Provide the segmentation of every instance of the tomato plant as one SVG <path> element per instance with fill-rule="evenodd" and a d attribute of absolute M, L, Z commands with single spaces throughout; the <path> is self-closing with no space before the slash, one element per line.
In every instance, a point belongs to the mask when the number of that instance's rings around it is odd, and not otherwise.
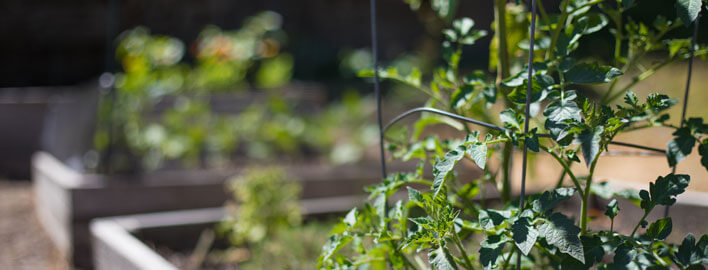
<path fill-rule="evenodd" d="M 565 0 L 560 2 L 559 14 L 552 14 L 538 1 L 539 18 L 533 43 L 525 32 L 531 24 L 522 4 L 495 0 L 495 32 L 491 47 L 490 65 L 497 74 L 488 74 L 482 71 L 466 72 L 459 68 L 464 46 L 472 45 L 487 32 L 475 29 L 471 18 L 456 19 L 443 32 L 442 53 L 443 65 L 424 77 L 418 69 L 403 75 L 393 68 L 378 70 L 379 77 L 408 85 L 428 96 L 423 115 L 414 125 L 414 131 L 386 137 L 394 158 L 419 161 L 416 171 L 389 174 L 380 184 L 367 188 L 371 201 L 362 208 L 351 209 L 333 230 L 329 241 L 323 246 L 317 267 L 328 269 L 392 268 L 399 269 L 507 269 L 511 267 L 531 269 L 543 268 L 560 269 L 704 269 L 703 264 L 708 264 L 708 236 L 687 235 L 680 245 L 664 241 L 672 230 L 672 219 L 668 217 L 649 222 L 646 217 L 658 206 L 671 206 L 690 183 L 690 175 L 672 173 L 658 176 L 645 191 L 608 193 L 636 201 L 643 213 L 629 235 L 615 231 L 614 218 L 622 213 L 614 199 L 607 205 L 605 213 L 612 221 L 609 228 L 596 231 L 589 229 L 589 197 L 600 189 L 594 174 L 599 160 L 619 133 L 654 127 L 673 129 L 675 137 L 667 144 L 666 155 L 670 166 L 684 159 L 698 143 L 703 165 L 708 169 L 708 139 L 703 118 L 689 118 L 678 126 L 669 123 L 667 110 L 679 102 L 658 92 L 641 99 L 631 91 L 638 81 L 644 80 L 669 63 L 708 53 L 705 46 L 694 46 L 685 39 L 666 38 L 667 34 L 684 25 L 693 25 L 704 4 L 699 0 L 676 1 L 677 19 L 657 17 L 652 26 L 634 20 L 625 12 L 643 4 L 639 1 Z M 512 199 L 508 173 L 508 158 L 514 146 L 549 155 L 565 169 L 559 187 L 567 174 L 573 185 L 545 191 L 520 200 Z M 609 26 L 615 45 L 610 61 L 592 60 L 576 51 L 581 43 Z M 466 135 L 464 139 L 442 139 L 435 135 L 423 137 L 423 130 L 431 124 L 447 124 L 462 130 Z M 488 181 L 497 186 L 501 194 L 502 206 L 498 209 L 486 208 L 476 197 Z M 461 179 L 454 169 L 462 162 L 472 162 L 484 171 L 478 179 Z M 576 195 L 581 201 L 576 220 L 560 212 L 557 206 Z M 607 86 L 600 97 L 590 99 L 577 89 L 585 85 Z M 649 66 L 641 64 L 647 54 L 664 52 L 668 55 Z M 588 168 L 587 176 L 577 175 L 569 168 L 577 162 Z M 532 45 L 536 45 L 531 66 L 522 64 Z M 640 71 L 628 81 L 619 79 L 630 71 Z M 431 1 L 439 11 L 443 2 L 452 5 L 457 1 Z M 500 157 L 501 166 L 490 166 L 489 160 Z M 407 199 L 394 200 L 396 193 L 407 193 Z M 374 70 L 364 70 L 359 75 L 374 76 Z M 496 105 L 503 107 L 498 115 L 491 114 Z M 405 1 L 418 8 L 421 1 Z M 527 123 L 524 111 L 532 116 Z M 476 248 L 469 243 L 481 240 Z M 473 127 L 464 122 L 478 123 Z M 623 102 L 613 102 L 623 96 Z"/>

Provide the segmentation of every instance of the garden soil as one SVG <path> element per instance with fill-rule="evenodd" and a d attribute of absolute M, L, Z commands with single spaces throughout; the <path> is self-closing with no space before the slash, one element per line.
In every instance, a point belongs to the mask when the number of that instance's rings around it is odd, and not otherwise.
<path fill-rule="evenodd" d="M 32 188 L 30 181 L 9 181 L 0 179 L 0 269 L 27 270 L 43 269 L 54 270 L 70 269 L 67 263 L 56 249 L 52 245 L 51 241 L 41 227 L 34 212 Z"/>

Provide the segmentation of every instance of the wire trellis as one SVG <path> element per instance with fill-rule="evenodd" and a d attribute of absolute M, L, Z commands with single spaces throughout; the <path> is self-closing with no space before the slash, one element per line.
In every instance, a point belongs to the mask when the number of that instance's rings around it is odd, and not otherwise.
<path fill-rule="evenodd" d="M 384 134 L 392 125 L 408 116 L 412 115 L 419 112 L 426 112 L 446 116 L 463 122 L 477 125 L 498 131 L 507 132 L 511 130 L 481 121 L 460 115 L 428 107 L 420 107 L 408 110 L 396 116 L 384 126 L 382 119 L 382 103 L 379 83 L 378 52 L 377 48 L 378 44 L 377 36 L 376 32 L 377 28 L 376 19 L 376 0 L 370 0 L 371 8 L 371 38 L 373 55 L 374 77 L 374 83 L 377 106 L 377 116 L 379 131 L 380 158 L 382 173 L 382 177 L 387 177 L 384 143 Z M 532 87 L 533 73 L 533 59 L 535 42 L 536 0 L 531 0 L 531 14 L 529 52 L 527 85 L 525 111 L 524 133 L 528 133 L 529 125 L 530 96 Z M 686 85 L 684 95 L 680 127 L 683 127 L 686 115 L 690 86 L 697 35 L 700 14 L 695 20 L 691 44 L 688 66 L 688 72 Z M 525 143 L 523 149 L 521 185 L 519 203 L 519 216 L 524 208 L 527 161 L 527 148 Z M 667 150 L 623 142 L 611 141 L 610 144 L 645 150 L 665 155 Z M 517 256 L 516 268 L 520 269 L 521 252 Z M 666 218 L 669 214 L 669 207 L 667 205 L 664 215 Z M 551 137 L 550 134 L 538 134 L 539 137 Z M 676 166 L 672 166 L 672 173 L 676 172 Z"/>

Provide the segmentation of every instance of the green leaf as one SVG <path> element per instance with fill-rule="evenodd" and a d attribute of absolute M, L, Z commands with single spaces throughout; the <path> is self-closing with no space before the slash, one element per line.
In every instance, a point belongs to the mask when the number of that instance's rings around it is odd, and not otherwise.
<path fill-rule="evenodd" d="M 409 200 L 416 203 L 420 205 L 418 206 L 422 206 L 424 203 L 422 194 L 417 190 L 413 188 L 409 187 L 407 187 Z"/>
<path fill-rule="evenodd" d="M 663 218 L 656 221 L 650 225 L 646 232 L 647 236 L 653 239 L 660 240 L 664 240 L 671 233 L 672 229 L 672 222 L 670 217 L 666 217 L 668 218 Z"/>
<path fill-rule="evenodd" d="M 530 103 L 534 103 L 539 102 L 544 100 L 547 95 L 549 90 L 551 90 L 554 83 L 553 77 L 547 75 L 537 74 L 533 78 L 531 95 L 530 96 Z M 527 80 L 524 80 L 523 84 L 516 87 L 508 96 L 509 100 L 515 103 L 520 104 L 526 104 Z"/>
<path fill-rule="evenodd" d="M 343 221 L 347 226 L 352 227 L 356 226 L 358 218 L 357 220 L 357 208 L 353 208 L 347 213 Z"/>
<path fill-rule="evenodd" d="M 605 215 L 611 218 L 612 219 L 617 216 L 619 210 L 617 201 L 616 199 L 612 199 L 607 205 L 606 208 Z"/>
<path fill-rule="evenodd" d="M 581 145 L 582 154 L 584 158 L 587 167 L 589 168 L 593 162 L 600 150 L 600 145 L 602 138 L 601 136 L 604 130 L 603 126 L 599 126 L 593 131 L 587 129 L 581 132 L 576 138 L 576 139 Z"/>
<path fill-rule="evenodd" d="M 675 196 L 676 196 L 684 192 L 690 181 L 690 176 L 681 174 L 676 175 L 674 174 L 670 174 L 664 177 L 659 177 L 654 183 L 650 183 L 650 188 L 649 193 L 645 190 L 640 191 L 640 196 L 642 200 L 640 207 L 648 211 L 657 205 L 663 205 L 667 206 L 672 205 L 676 202 Z"/>
<path fill-rule="evenodd" d="M 603 66 L 598 64 L 582 63 L 574 66 L 569 70 L 565 74 L 565 79 L 567 83 L 586 84 L 606 83 L 619 76 L 623 74 L 619 69 L 609 66 Z"/>
<path fill-rule="evenodd" d="M 590 187 L 590 192 L 603 198 L 604 199 L 611 199 L 615 194 L 614 190 L 611 188 L 608 182 L 604 181 L 605 182 L 597 183 L 592 183 Z"/>
<path fill-rule="evenodd" d="M 322 253 L 318 259 L 318 264 L 317 268 L 319 269 L 322 267 L 323 263 L 328 261 L 336 252 L 351 241 L 353 237 L 346 235 L 338 234 L 336 235 L 332 235 L 322 248 Z"/>
<path fill-rule="evenodd" d="M 518 129 L 516 130 L 520 130 L 523 122 L 523 118 L 520 118 L 519 116 L 514 110 L 510 109 L 506 109 L 500 113 L 500 120 L 508 127 L 512 127 Z"/>
<path fill-rule="evenodd" d="M 677 101 L 679 100 L 671 98 L 668 95 L 652 93 L 647 96 L 646 101 L 647 109 L 651 111 L 655 114 L 668 109 L 679 102 Z"/>
<path fill-rule="evenodd" d="M 544 236 L 548 244 L 557 247 L 559 252 L 567 254 L 584 264 L 585 262 L 583 246 L 578 236 L 581 229 L 574 225 L 574 222 L 563 215 L 559 213 L 553 213 L 548 219 L 548 221 L 539 227 L 539 233 Z"/>
<path fill-rule="evenodd" d="M 685 159 L 691 153 L 694 146 L 697 140 L 692 136 L 690 129 L 688 127 L 684 127 L 676 130 L 673 134 L 675 137 L 670 141 L 667 144 L 666 154 L 668 162 L 671 167 L 676 166 L 677 163 Z"/>
<path fill-rule="evenodd" d="M 678 251 L 676 255 L 678 261 L 685 265 L 690 265 L 692 261 L 693 261 L 691 257 L 694 252 L 695 244 L 695 237 L 691 234 L 689 233 L 684 239 L 679 247 Z"/>
<path fill-rule="evenodd" d="M 479 251 L 480 256 L 479 257 L 480 263 L 485 270 L 495 268 L 496 263 L 499 256 L 505 245 L 507 240 L 505 236 L 501 235 L 488 235 L 484 241 L 480 243 L 481 247 Z"/>
<path fill-rule="evenodd" d="M 689 233 L 682 242 L 678 249 L 678 251 L 675 255 L 677 260 L 682 264 L 686 266 L 700 264 L 708 264 L 708 235 L 703 235 L 697 243 L 694 236 Z"/>
<path fill-rule="evenodd" d="M 456 19 L 452 24 L 454 29 L 463 36 L 468 34 L 475 24 L 473 20 L 471 18 L 463 17 L 465 18 Z"/>
<path fill-rule="evenodd" d="M 683 21 L 684 25 L 689 26 L 697 17 L 701 9 L 702 4 L 701 0 L 677 0 L 676 5 L 677 13 L 677 17 Z"/>
<path fill-rule="evenodd" d="M 631 267 L 634 261 L 637 256 L 637 250 L 630 245 L 626 243 L 621 243 L 623 244 L 619 245 L 615 251 L 615 255 L 612 264 L 608 265 L 608 269 L 640 269 L 637 267 Z"/>
<path fill-rule="evenodd" d="M 453 18 L 457 8 L 457 0 L 432 0 L 431 3 L 432 9 L 437 12 L 438 16 L 446 20 Z"/>
<path fill-rule="evenodd" d="M 557 122 L 561 122 L 567 119 L 570 119 L 577 122 L 581 122 L 581 111 L 577 104 L 573 101 L 577 96 L 576 92 L 571 90 L 570 91 L 562 92 L 559 100 L 551 103 L 545 109 L 543 114 L 547 117 L 547 121 Z"/>
<path fill-rule="evenodd" d="M 552 209 L 562 202 L 572 197 L 577 189 L 574 188 L 560 188 L 550 191 L 546 191 L 541 194 L 538 199 L 534 200 L 532 204 L 532 209 L 536 212 L 543 212 Z"/>
<path fill-rule="evenodd" d="M 582 242 L 585 254 L 585 261 L 586 265 L 591 265 L 596 262 L 600 262 L 604 256 L 605 252 L 603 246 L 603 242 L 601 238 L 596 235 L 590 236 L 580 236 Z"/>
<path fill-rule="evenodd" d="M 433 192 L 433 198 L 436 198 L 439 193 L 442 189 L 445 183 L 446 178 L 457 162 L 464 157 L 467 148 L 463 145 L 461 145 L 456 148 L 446 153 L 443 159 L 437 161 L 433 168 L 433 173 L 434 179 L 432 188 Z"/>
<path fill-rule="evenodd" d="M 524 143 L 526 147 L 530 150 L 534 152 L 539 152 L 539 148 L 540 146 L 538 137 L 536 133 L 536 128 L 533 128 L 535 129 L 529 132 L 531 133 L 526 135 L 524 139 Z"/>
<path fill-rule="evenodd" d="M 472 159 L 481 169 L 485 169 L 486 164 L 487 152 L 487 146 L 485 143 L 481 142 L 477 142 L 469 144 L 466 152 Z"/>
<path fill-rule="evenodd" d="M 607 17 L 602 14 L 598 13 L 589 13 L 577 20 L 577 24 L 581 30 L 583 35 L 591 34 L 601 30 L 603 28 L 609 23 Z"/>
<path fill-rule="evenodd" d="M 596 235 L 591 236 L 582 236 L 580 237 L 585 253 L 584 252 L 585 263 L 581 263 L 575 259 L 570 256 L 564 256 L 561 265 L 561 269 L 571 269 L 575 270 L 582 269 L 589 269 L 596 263 L 601 261 L 605 254 L 605 251 L 603 247 L 603 242 L 601 238 Z"/>
<path fill-rule="evenodd" d="M 708 139 L 705 139 L 700 145 L 698 149 L 699 153 L 701 156 L 701 163 L 708 171 Z"/>
<path fill-rule="evenodd" d="M 470 85 L 464 85 L 456 90 L 453 94 L 451 98 L 451 102 L 450 105 L 453 110 L 457 110 L 457 109 L 462 107 L 468 102 L 471 97 L 471 95 L 474 90 L 474 86 Z"/>
<path fill-rule="evenodd" d="M 443 246 L 436 249 L 429 252 L 429 260 L 434 269 L 445 270 L 449 270 L 458 269 L 454 259 L 447 248 Z"/>
<path fill-rule="evenodd" d="M 507 219 L 511 217 L 511 211 L 498 211 L 490 209 L 485 210 L 480 210 L 478 216 L 479 224 L 486 230 L 492 230 L 496 227 L 500 225 Z"/>
<path fill-rule="evenodd" d="M 511 227 L 512 237 L 520 251 L 526 256 L 527 256 L 529 252 L 535 243 L 537 239 L 538 235 L 538 231 L 532 226 L 529 217 L 521 217 L 517 219 Z"/>

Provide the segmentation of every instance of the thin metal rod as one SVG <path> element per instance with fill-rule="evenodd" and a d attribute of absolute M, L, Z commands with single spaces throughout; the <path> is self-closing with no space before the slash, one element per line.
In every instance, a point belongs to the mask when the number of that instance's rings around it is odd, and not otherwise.
<path fill-rule="evenodd" d="M 382 177 L 385 178 L 387 174 L 384 147 L 384 131 L 382 117 L 382 104 L 379 83 L 378 53 L 377 29 L 376 16 L 376 0 L 370 0 L 371 35 L 374 75 L 374 85 L 377 107 L 377 118 L 379 130 L 379 138 L 380 158 L 382 174 Z"/>
<path fill-rule="evenodd" d="M 699 25 L 700 12 L 694 22 L 693 36 L 692 36 L 689 59 L 688 60 L 688 71 L 683 101 L 681 118 L 680 122 L 681 129 L 684 125 L 688 103 L 691 79 L 692 79 L 692 71 L 696 42 Z M 665 206 L 664 216 L 665 218 L 669 216 L 669 212 L 670 206 Z M 678 164 L 674 164 L 672 168 L 672 174 L 676 174 L 676 168 Z"/>
<path fill-rule="evenodd" d="M 404 112 L 397 116 L 384 126 L 383 132 L 386 132 L 392 125 L 406 117 L 415 113 L 420 112 L 428 112 L 446 116 L 455 119 L 465 122 L 474 124 L 482 126 L 488 128 L 498 130 L 504 132 L 510 132 L 511 130 L 504 128 L 488 123 L 470 118 L 456 114 L 429 107 L 418 107 Z"/>
<path fill-rule="evenodd" d="M 655 148 L 644 146 L 623 142 L 613 141 L 609 143 L 612 144 L 622 146 L 635 148 L 645 150 L 651 151 L 659 153 L 666 154 L 666 150 L 657 148 Z"/>
<path fill-rule="evenodd" d="M 417 108 L 411 109 L 400 114 L 385 125 L 382 132 L 383 134 L 395 124 L 405 118 L 419 112 L 426 112 L 433 113 L 445 116 L 468 123 L 474 124 L 488 128 L 505 132 L 511 132 L 512 130 L 501 127 L 488 123 L 452 113 L 433 108 L 425 107 L 419 107 Z M 663 149 L 655 148 L 624 142 L 613 141 L 609 144 L 617 145 L 650 151 L 666 155 L 666 151 Z M 552 138 L 551 134 L 537 134 L 538 137 L 548 138 Z"/>

